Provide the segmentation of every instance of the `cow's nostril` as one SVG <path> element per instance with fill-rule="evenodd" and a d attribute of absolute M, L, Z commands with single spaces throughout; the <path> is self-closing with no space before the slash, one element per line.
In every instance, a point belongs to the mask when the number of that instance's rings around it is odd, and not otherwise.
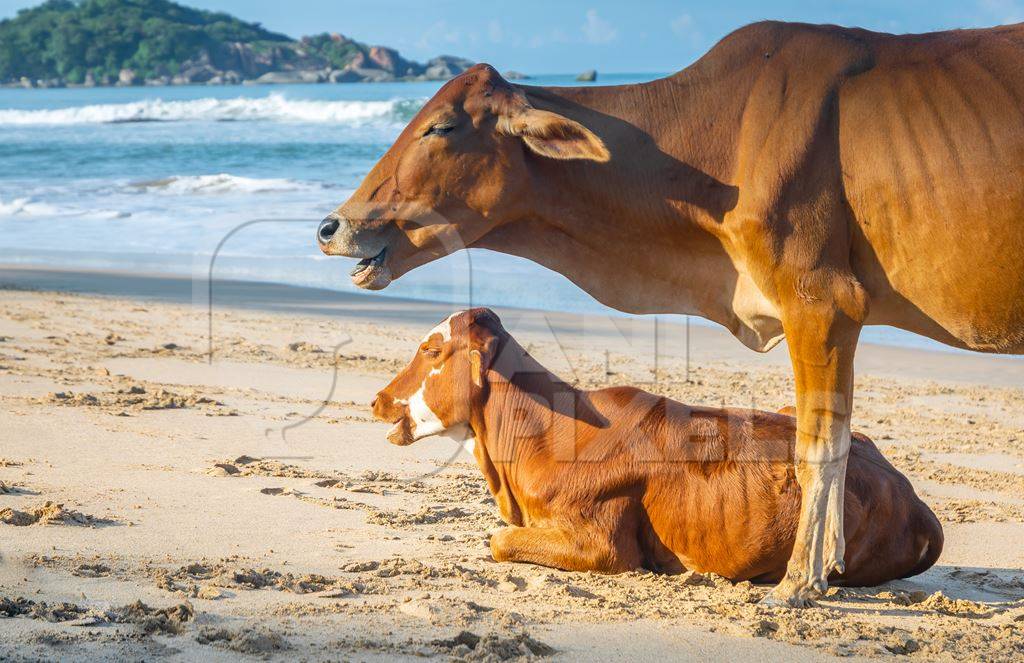
<path fill-rule="evenodd" d="M 319 242 L 325 244 L 329 242 L 337 231 L 339 226 L 339 222 L 337 218 L 333 216 L 327 216 L 320 224 L 318 228 L 317 234 Z"/>

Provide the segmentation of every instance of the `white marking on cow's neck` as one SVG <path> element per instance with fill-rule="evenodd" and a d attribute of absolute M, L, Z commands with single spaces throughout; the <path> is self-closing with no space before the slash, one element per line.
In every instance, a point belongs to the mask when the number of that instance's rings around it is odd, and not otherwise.
<path fill-rule="evenodd" d="M 408 407 L 409 414 L 412 424 L 413 439 L 419 439 L 426 436 L 440 433 L 446 429 L 442 421 L 425 401 L 424 394 L 427 380 L 426 378 L 418 390 L 409 398 Z"/>
<path fill-rule="evenodd" d="M 426 342 L 435 334 L 441 334 L 443 342 L 448 342 L 451 338 L 451 319 L 459 313 L 453 313 L 440 323 L 424 336 L 421 342 Z"/>
<path fill-rule="evenodd" d="M 461 443 L 472 454 L 474 438 L 472 428 L 466 423 L 458 423 L 446 428 L 442 420 L 425 401 L 425 392 L 428 380 L 433 376 L 439 375 L 443 371 L 443 367 L 432 368 L 417 391 L 411 395 L 408 401 L 408 410 L 411 423 L 411 430 L 413 438 L 417 440 L 432 435 L 440 435 Z"/>
<path fill-rule="evenodd" d="M 440 418 L 425 401 L 425 390 L 429 379 L 442 373 L 444 366 L 431 368 L 418 390 L 408 398 L 408 409 L 413 438 L 418 439 L 432 435 L 441 435 L 463 443 L 467 450 L 472 453 L 473 436 L 472 429 L 465 423 L 456 424 L 450 427 L 446 427 Z M 421 342 L 426 342 L 436 334 L 440 334 L 442 342 L 446 343 L 452 339 L 452 330 L 451 321 L 459 312 L 450 315 L 425 335 Z"/>

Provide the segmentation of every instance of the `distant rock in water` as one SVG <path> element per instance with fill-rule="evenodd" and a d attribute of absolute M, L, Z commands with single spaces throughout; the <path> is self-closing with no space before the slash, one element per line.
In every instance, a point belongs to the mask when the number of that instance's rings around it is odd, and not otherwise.
<path fill-rule="evenodd" d="M 526 80 L 531 77 L 519 71 L 511 70 L 508 71 L 504 72 L 503 77 L 508 80 Z"/>
<path fill-rule="evenodd" d="M 309 83 L 319 83 L 324 82 L 327 78 L 328 73 L 321 71 L 300 70 L 298 71 L 279 71 L 269 72 L 258 77 L 254 82 L 260 84 L 286 84 Z"/>
<path fill-rule="evenodd" d="M 579 74 L 576 78 L 577 81 L 584 82 L 592 82 L 596 81 L 597 77 L 597 70 L 591 69 L 583 72 Z"/>
<path fill-rule="evenodd" d="M 423 77 L 428 80 L 443 80 L 451 78 L 461 73 L 467 69 L 473 66 L 473 62 L 464 58 L 446 55 L 442 55 L 434 58 L 427 62 L 423 73 Z"/>
<path fill-rule="evenodd" d="M 170 85 L 221 85 L 247 83 L 322 83 L 445 80 L 461 73 L 474 64 L 463 58 L 444 55 L 423 63 L 405 59 L 393 48 L 364 44 L 338 33 L 324 33 L 295 39 L 223 13 L 195 9 L 164 0 L 49 0 L 38 6 L 20 11 L 14 18 L 0 21 L 0 85 L 28 87 Z"/>

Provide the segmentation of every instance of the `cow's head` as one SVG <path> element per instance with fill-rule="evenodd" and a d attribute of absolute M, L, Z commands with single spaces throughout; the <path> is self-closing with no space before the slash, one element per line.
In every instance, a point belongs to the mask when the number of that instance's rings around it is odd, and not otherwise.
<path fill-rule="evenodd" d="M 487 394 L 486 374 L 494 358 L 501 340 L 506 334 L 497 316 L 490 309 L 478 308 L 454 314 L 431 330 L 422 340 L 412 361 L 383 389 L 376 396 L 372 404 L 374 417 L 394 425 L 386 437 L 391 443 L 404 446 L 429 435 L 444 434 L 462 440 L 472 437 L 470 426 L 472 414 Z"/>
<path fill-rule="evenodd" d="M 414 268 L 472 244 L 505 221 L 530 216 L 533 183 L 528 169 L 533 158 L 607 161 L 610 155 L 601 139 L 578 122 L 558 114 L 533 107 L 522 90 L 508 83 L 489 65 L 477 65 L 445 84 L 414 118 L 348 201 L 325 218 L 318 228 L 318 243 L 325 254 L 362 258 L 350 277 L 357 286 L 377 290 Z"/>

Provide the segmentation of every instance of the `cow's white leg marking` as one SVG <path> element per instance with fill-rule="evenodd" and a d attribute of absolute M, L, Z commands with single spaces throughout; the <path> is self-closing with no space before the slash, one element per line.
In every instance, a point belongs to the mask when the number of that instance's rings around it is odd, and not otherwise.
<path fill-rule="evenodd" d="M 834 570 L 842 574 L 845 570 L 845 539 L 843 526 L 846 468 L 851 442 L 851 436 L 848 425 L 840 425 L 833 428 L 832 439 L 821 451 L 820 455 L 805 459 L 813 473 L 812 494 L 808 506 L 819 520 L 813 521 L 822 524 L 821 535 L 808 542 L 810 550 L 816 551 L 818 545 L 822 545 L 823 555 L 812 555 L 812 560 L 819 559 L 821 564 L 813 564 L 811 580 L 816 589 L 823 592 L 827 589 L 827 578 Z"/>
<path fill-rule="evenodd" d="M 844 506 L 847 457 L 832 462 L 835 476 L 831 478 L 826 509 L 825 548 L 825 566 L 824 573 L 826 580 L 833 570 L 840 574 L 845 573 L 845 557 Z M 846 449 L 849 449 L 849 441 L 846 441 Z"/>
<path fill-rule="evenodd" d="M 806 451 L 806 455 L 798 457 L 797 476 L 802 489 L 802 517 L 808 524 L 798 529 L 793 558 L 789 562 L 786 576 L 777 588 L 761 601 L 768 605 L 788 605 L 796 607 L 811 605 L 814 594 L 821 595 L 827 590 L 829 576 L 833 570 L 844 572 L 845 542 L 842 519 L 846 469 L 850 443 L 850 434 L 846 422 L 834 421 L 829 443 Z"/>

